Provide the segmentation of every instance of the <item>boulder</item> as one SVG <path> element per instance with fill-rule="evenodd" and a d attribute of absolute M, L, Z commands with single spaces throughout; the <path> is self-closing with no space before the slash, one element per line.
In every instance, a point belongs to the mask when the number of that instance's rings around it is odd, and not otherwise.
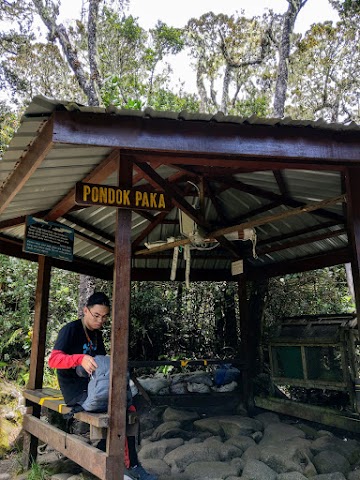
<path fill-rule="evenodd" d="M 241 456 L 241 450 L 231 445 L 225 445 L 215 439 L 208 439 L 200 444 L 185 444 L 173 450 L 166 455 L 165 454 L 164 461 L 171 467 L 173 472 L 183 472 L 187 466 L 195 462 L 207 462 L 228 461 L 237 456 Z"/>
<path fill-rule="evenodd" d="M 350 463 L 348 461 L 343 455 L 337 452 L 328 450 L 318 453 L 313 459 L 313 464 L 315 465 L 316 469 L 319 474 L 337 472 L 342 472 L 345 476 L 351 469 Z"/>
<path fill-rule="evenodd" d="M 138 453 L 138 456 L 141 462 L 146 459 L 162 459 L 169 452 L 179 447 L 184 444 L 184 440 L 180 438 L 173 438 L 171 439 L 163 439 L 159 441 L 149 443 L 143 446 Z"/>
<path fill-rule="evenodd" d="M 270 445 L 260 448 L 259 460 L 263 462 L 279 474 L 289 472 L 295 472 L 303 473 L 307 467 L 312 466 L 309 458 L 304 451 L 299 448 L 298 447 L 286 444 L 286 448 L 284 448 L 284 444 L 280 446 L 278 443 L 274 445 Z M 313 468 L 314 474 L 317 471 Z"/>
<path fill-rule="evenodd" d="M 280 419 L 278 415 L 272 412 L 267 412 L 256 415 L 254 418 L 262 423 L 264 429 L 269 425 L 272 423 L 280 423 Z"/>
<path fill-rule="evenodd" d="M 350 439 L 342 440 L 339 438 L 334 436 L 324 435 L 312 442 L 311 449 L 315 455 L 325 450 L 337 452 L 344 456 L 351 464 L 355 463 L 359 460 L 360 456 L 360 447 L 359 443 L 355 440 Z"/>
<path fill-rule="evenodd" d="M 165 422 L 173 421 L 184 422 L 191 422 L 195 420 L 199 419 L 199 415 L 197 412 L 193 411 L 176 409 L 169 407 L 164 411 L 163 416 L 164 423 Z"/>
<path fill-rule="evenodd" d="M 233 445 L 235 446 L 244 452 L 249 448 L 256 445 L 255 441 L 250 437 L 246 436 L 239 436 L 237 437 L 232 437 L 229 439 L 225 441 L 225 445 Z"/>
<path fill-rule="evenodd" d="M 298 437 L 305 438 L 305 433 L 301 430 L 294 426 L 282 423 L 271 423 L 265 428 L 263 437 L 259 444 L 259 445 L 263 446 L 268 445 L 272 445 L 281 442 L 282 445 L 290 440 Z"/>
<path fill-rule="evenodd" d="M 280 473 L 277 477 L 277 480 L 307 480 L 307 477 L 302 474 L 299 472 L 289 472 L 281 474 Z"/>
<path fill-rule="evenodd" d="M 257 460 L 251 460 L 246 463 L 244 468 L 242 474 L 241 478 L 245 480 L 276 480 L 277 476 L 277 473 L 261 461 Z"/>
<path fill-rule="evenodd" d="M 231 416 L 224 416 L 212 417 L 195 421 L 194 423 L 194 427 L 200 430 L 207 430 L 216 435 L 223 435 L 227 438 L 243 435 L 250 435 L 257 431 L 262 430 L 262 423 L 250 417 L 245 417 L 237 415 L 233 415 Z"/>
<path fill-rule="evenodd" d="M 194 480 L 218 480 L 227 478 L 231 475 L 236 477 L 239 472 L 237 468 L 233 465 L 220 462 L 194 462 L 186 467 L 184 473 L 190 477 Z"/>

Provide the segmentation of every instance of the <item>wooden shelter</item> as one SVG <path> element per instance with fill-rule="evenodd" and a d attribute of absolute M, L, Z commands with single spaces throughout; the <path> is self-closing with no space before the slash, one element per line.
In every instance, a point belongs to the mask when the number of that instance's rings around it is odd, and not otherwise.
<path fill-rule="evenodd" d="M 29 389 L 39 389 L 42 385 L 50 276 L 52 266 L 114 281 L 111 350 L 119 352 L 116 362 L 112 358 L 109 416 L 106 454 L 86 445 L 72 449 L 71 439 L 52 434 L 38 421 L 39 407 L 35 406 L 25 425 L 29 442 L 29 452 L 35 452 L 37 437 L 50 439 L 55 447 L 104 480 L 115 480 L 122 472 L 125 423 L 125 384 L 127 363 L 128 323 L 131 280 L 169 280 L 174 263 L 173 250 L 178 245 L 191 245 L 191 259 L 178 258 L 175 280 L 230 280 L 239 282 L 242 346 L 250 377 L 253 346 L 257 341 L 247 307 L 246 286 L 248 281 L 351 262 L 358 310 L 360 303 L 359 265 L 360 245 L 360 127 L 354 124 L 346 125 L 286 119 L 268 119 L 167 112 L 106 109 L 35 97 L 25 112 L 20 126 L 0 164 L 0 253 L 36 261 L 39 265 Z M 24 251 L 27 216 L 73 227 L 75 234 L 73 260 L 69 261 Z M 123 192 L 135 189 L 148 194 L 147 199 L 135 205 L 126 199 L 127 208 L 116 208 L 96 192 L 88 205 L 76 203 L 76 186 L 79 181 L 86 185 L 108 186 Z M 255 256 L 250 242 L 233 240 L 247 228 L 255 228 L 257 239 Z M 184 236 L 180 218 L 197 226 L 193 235 Z M 155 201 L 161 194 L 170 197 L 170 210 Z M 234 261 L 238 269 L 235 276 L 230 271 Z M 251 389 L 244 389 L 249 401 Z"/>

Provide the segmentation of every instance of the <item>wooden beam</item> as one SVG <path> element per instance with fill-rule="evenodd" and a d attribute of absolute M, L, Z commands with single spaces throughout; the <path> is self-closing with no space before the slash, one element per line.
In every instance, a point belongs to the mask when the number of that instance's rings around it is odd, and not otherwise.
<path fill-rule="evenodd" d="M 296 401 L 271 397 L 263 397 L 255 396 L 255 405 L 259 408 L 279 413 L 287 416 L 291 416 L 304 419 L 313 422 L 318 423 L 351 432 L 360 433 L 360 422 L 359 418 L 344 415 L 344 412 L 333 408 L 323 407 L 306 403 L 306 404 Z"/>
<path fill-rule="evenodd" d="M 106 280 L 112 280 L 113 276 L 113 266 L 108 266 L 76 256 L 74 256 L 73 261 L 69 262 L 53 258 L 52 261 L 52 266 L 66 271 L 70 271 L 81 274 L 87 275 Z M 10 256 L 12 256 L 34 262 L 38 262 L 38 255 L 33 254 L 22 251 L 23 242 L 4 235 L 0 235 L 0 253 Z"/>
<path fill-rule="evenodd" d="M 39 256 L 37 282 L 35 297 L 35 310 L 34 323 L 32 335 L 32 344 L 30 362 L 30 373 L 27 388 L 32 389 L 37 389 L 42 388 L 46 342 L 46 335 L 48 319 L 48 307 L 50 286 L 51 270 L 51 257 Z"/>
<path fill-rule="evenodd" d="M 251 280 L 261 277 L 273 277 L 302 272 L 315 270 L 346 263 L 350 261 L 350 252 L 348 247 L 344 248 L 341 248 L 325 252 L 318 254 L 281 262 L 274 263 L 259 267 L 252 267 L 247 269 L 247 277 Z"/>
<path fill-rule="evenodd" d="M 356 309 L 358 313 L 358 328 L 360 331 L 360 322 L 359 318 L 360 308 L 360 187 L 359 189 L 360 181 L 360 167 L 353 167 L 348 169 L 346 176 L 346 189 L 348 198 L 347 207 L 349 234 L 349 240 L 351 256 L 351 263 L 355 297 Z"/>
<path fill-rule="evenodd" d="M 217 235 L 225 235 L 232 232 L 244 230 L 246 228 L 252 228 L 269 223 L 275 222 L 281 220 L 294 216 L 305 213 L 309 213 L 325 207 L 337 204 L 342 203 L 346 200 L 346 195 L 339 195 L 341 196 L 332 197 L 316 203 L 312 203 L 299 207 L 293 209 L 285 212 L 281 212 L 273 215 L 261 217 L 261 218 L 249 221 L 235 225 L 223 228 L 210 233 L 210 237 L 214 237 Z"/>
<path fill-rule="evenodd" d="M 43 126 L 40 132 L 28 149 L 18 165 L 14 169 L 6 181 L 5 181 L 0 190 L 0 215 L 7 207 L 36 170 L 42 163 L 52 147 L 53 127 L 53 120 L 51 116 Z"/>
<path fill-rule="evenodd" d="M 320 163 L 315 161 L 310 163 L 305 163 L 300 160 L 290 162 L 285 159 L 272 159 L 271 162 L 258 158 L 250 157 L 224 156 L 220 154 L 214 154 L 210 153 L 194 155 L 181 153 L 177 150 L 171 152 L 171 155 L 164 152 L 158 152 L 141 150 L 136 152 L 136 160 L 139 162 L 151 163 L 154 159 L 161 159 L 161 163 L 165 165 L 180 166 L 185 169 L 189 167 L 195 175 L 205 175 L 218 167 L 219 171 L 216 175 L 225 174 L 226 170 L 232 169 L 236 172 L 240 173 L 287 169 L 323 171 L 336 171 L 341 172 L 345 171 L 346 167 L 335 163 Z M 131 155 L 134 151 L 124 148 L 122 153 Z"/>
<path fill-rule="evenodd" d="M 333 231 L 327 232 L 311 237 L 304 238 L 300 238 L 297 240 L 285 243 L 280 245 L 263 247 L 257 248 L 257 252 L 258 256 L 264 255 L 270 253 L 300 246 L 336 237 L 347 233 L 347 229 L 341 229 Z"/>
<path fill-rule="evenodd" d="M 273 173 L 275 178 L 281 195 L 282 195 L 285 197 L 289 197 L 289 192 L 286 180 L 285 179 L 282 170 L 274 170 Z"/>
<path fill-rule="evenodd" d="M 60 111 L 54 113 L 54 140 L 59 143 L 105 146 L 133 150 L 144 150 L 156 152 L 171 152 L 208 155 L 217 154 L 222 155 L 222 164 L 227 163 L 228 156 L 236 156 L 240 161 L 250 157 L 262 159 L 268 164 L 277 161 L 284 167 L 288 162 L 300 160 L 304 164 L 312 165 L 317 162 L 332 163 L 338 168 L 339 158 L 343 163 L 360 162 L 357 131 L 335 131 L 317 128 L 306 128 L 284 125 L 280 128 L 264 125 L 233 124 L 228 122 L 218 122 L 182 120 L 177 121 L 161 118 L 150 118 L 120 115 Z M 202 163 L 209 164 L 208 160 L 202 158 Z M 175 163 L 185 163 L 177 159 Z"/>
<path fill-rule="evenodd" d="M 137 164 L 138 168 L 143 171 L 145 177 L 149 182 L 153 186 L 161 189 L 172 198 L 173 202 L 176 206 L 182 210 L 192 219 L 199 225 L 205 228 L 209 227 L 204 218 L 198 215 L 198 213 L 184 198 L 174 185 L 170 185 L 168 181 L 162 178 L 158 173 L 153 170 L 151 166 L 145 163 Z"/>
<path fill-rule="evenodd" d="M 224 184 L 229 188 L 230 187 L 250 194 L 256 196 L 272 201 L 278 201 L 287 206 L 294 208 L 300 207 L 306 205 L 305 203 L 283 195 L 279 194 L 251 185 L 245 183 L 231 178 L 219 178 L 218 181 Z M 319 208 L 316 213 L 316 215 L 333 220 L 342 221 L 343 219 L 342 215 Z"/>
<path fill-rule="evenodd" d="M 86 183 L 99 183 L 107 178 L 115 171 L 117 167 L 117 163 L 119 156 L 119 152 L 115 150 L 91 171 L 85 178 L 81 180 Z M 44 218 L 49 221 L 53 221 L 69 212 L 75 204 L 75 188 L 74 186 L 63 199 L 58 202 Z"/>
<path fill-rule="evenodd" d="M 16 217 L 9 219 L 1 221 L 0 222 L 0 231 L 5 230 L 12 227 L 25 224 L 26 220 L 26 215 Z M 30 215 L 37 218 L 41 218 L 49 212 L 49 210 L 42 210 L 44 211 L 40 211 L 29 214 Z"/>
<path fill-rule="evenodd" d="M 102 480 L 109 480 L 110 477 L 105 477 L 106 469 L 107 455 L 103 452 L 73 435 L 63 431 L 30 415 L 26 414 L 23 421 L 23 427 L 26 431 L 39 438 L 44 443 L 49 445 L 57 451 L 84 468 Z"/>
<path fill-rule="evenodd" d="M 339 225 L 339 222 L 330 221 L 329 222 L 318 224 L 311 227 L 293 231 L 287 234 L 282 234 L 272 237 L 257 241 L 257 246 L 269 245 L 276 242 L 282 242 L 286 240 L 316 232 L 320 230 L 328 229 Z"/>
<path fill-rule="evenodd" d="M 225 223 L 223 224 L 228 223 L 228 222 L 225 216 L 224 211 L 220 204 L 219 200 L 214 191 L 213 187 L 208 180 L 204 178 L 203 181 L 204 183 L 210 199 L 214 207 L 220 222 Z"/>
<path fill-rule="evenodd" d="M 217 239 L 221 236 L 238 231 L 242 231 L 246 228 L 252 228 L 277 221 L 304 213 L 308 213 L 322 207 L 344 202 L 346 198 L 345 194 L 337 197 L 333 197 L 314 204 L 310 204 L 287 211 L 267 216 L 261 217 L 258 219 L 252 220 L 228 227 L 222 228 L 210 233 L 209 238 L 213 239 L 213 238 Z M 186 245 L 190 241 L 187 239 L 180 241 L 185 243 L 171 242 L 151 249 L 151 254 L 174 248 L 175 246 Z M 146 255 L 150 250 L 141 250 L 135 253 L 137 255 Z"/>
<path fill-rule="evenodd" d="M 90 232 L 103 238 L 113 243 L 115 242 L 114 236 L 86 222 L 75 216 L 68 214 L 64 214 L 63 218 L 79 227 L 83 228 Z"/>
<path fill-rule="evenodd" d="M 231 223 L 235 224 L 236 223 L 241 223 L 249 219 L 273 209 L 278 207 L 283 204 L 281 203 L 283 202 L 276 201 L 261 206 L 247 213 L 231 219 Z"/>
<path fill-rule="evenodd" d="M 27 388 L 32 389 L 37 389 L 42 388 L 44 368 L 46 343 L 46 337 L 48 318 L 48 308 L 51 273 L 51 260 L 49 257 L 39 256 L 37 281 L 35 299 L 35 310 L 34 323 L 32 333 L 32 344 L 30 360 L 30 370 Z M 25 467 L 27 467 L 36 459 L 38 442 L 37 437 L 27 433 L 24 438 L 23 461 Z M 36 418 L 40 418 L 40 409 L 38 406 L 33 408 L 33 413 Z"/>
<path fill-rule="evenodd" d="M 160 212 L 159 214 L 155 216 L 151 223 L 139 234 L 137 238 L 133 240 L 132 245 L 132 250 L 133 252 L 147 236 L 164 220 L 167 215 L 168 212 Z"/>
<path fill-rule="evenodd" d="M 144 163 L 145 164 L 138 164 L 139 168 L 143 171 L 148 180 L 153 186 L 157 186 L 164 190 L 168 195 L 172 197 L 174 204 L 188 215 L 194 222 L 207 230 L 210 228 L 210 224 L 187 202 L 174 186 L 172 186 L 152 169 L 148 164 Z M 239 258 L 239 253 L 230 241 L 223 237 L 221 233 L 214 237 L 220 243 L 236 258 Z"/>
<path fill-rule="evenodd" d="M 74 232 L 76 236 L 80 239 L 101 249 L 107 251 L 111 253 L 114 253 L 114 247 L 109 245 L 86 234 L 77 230 L 78 229 L 74 229 Z"/>
<path fill-rule="evenodd" d="M 107 437 L 107 453 L 109 457 L 108 470 L 106 480 L 117 480 L 123 477 L 125 444 L 126 438 L 126 394 L 128 351 L 129 321 L 131 290 L 130 292 L 131 276 L 131 210 L 123 209 L 117 209 L 116 216 L 114 273 L 113 288 L 113 296 L 111 340 L 111 353 L 109 403 L 108 413 L 110 422 Z M 128 189 L 132 188 L 132 163 L 127 159 L 120 158 L 118 187 Z"/>

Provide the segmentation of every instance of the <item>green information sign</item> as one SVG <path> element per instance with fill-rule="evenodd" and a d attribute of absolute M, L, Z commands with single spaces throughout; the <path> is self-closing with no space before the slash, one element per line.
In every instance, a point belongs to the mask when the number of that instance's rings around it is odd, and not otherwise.
<path fill-rule="evenodd" d="M 73 261 L 74 230 L 60 223 L 54 222 L 50 222 L 40 219 L 35 218 L 31 216 L 26 216 L 26 228 L 23 247 L 23 251 L 51 257 L 69 261 Z"/>

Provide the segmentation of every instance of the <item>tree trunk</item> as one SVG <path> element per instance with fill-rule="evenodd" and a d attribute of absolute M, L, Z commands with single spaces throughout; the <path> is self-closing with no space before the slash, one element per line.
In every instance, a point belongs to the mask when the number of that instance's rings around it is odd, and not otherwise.
<path fill-rule="evenodd" d="M 94 277 L 86 275 L 80 274 L 79 291 L 78 315 L 79 319 L 82 315 L 84 306 L 86 305 L 86 302 L 89 297 L 95 290 L 96 279 Z"/>
<path fill-rule="evenodd" d="M 288 0 L 288 9 L 284 16 L 281 40 L 279 50 L 279 60 L 277 77 L 275 90 L 273 114 L 275 117 L 282 118 L 284 115 L 284 110 L 287 90 L 288 78 L 288 63 L 290 52 L 291 35 L 292 35 L 296 18 L 302 7 L 306 4 L 307 0 Z"/>

